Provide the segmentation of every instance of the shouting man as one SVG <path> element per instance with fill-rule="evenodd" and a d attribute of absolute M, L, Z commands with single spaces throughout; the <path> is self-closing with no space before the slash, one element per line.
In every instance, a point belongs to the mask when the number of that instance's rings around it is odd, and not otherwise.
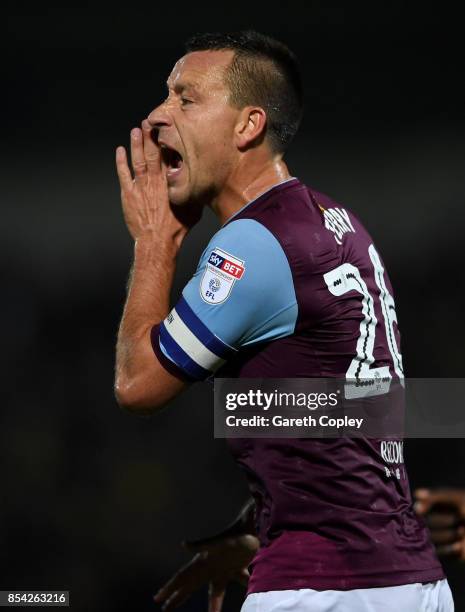
<path fill-rule="evenodd" d="M 119 404 L 133 411 L 150 412 L 165 405 L 189 384 L 215 376 L 260 378 L 327 377 L 371 380 L 404 377 L 392 287 L 381 258 L 364 226 L 350 211 L 293 178 L 282 158 L 300 124 L 303 106 L 302 86 L 295 57 L 283 44 L 252 31 L 234 34 L 198 35 L 189 41 L 186 54 L 176 63 L 167 81 L 168 95 L 131 134 L 131 172 L 124 147 L 117 147 L 116 160 L 126 224 L 135 242 L 134 262 L 117 344 L 116 393 Z M 450 612 L 454 609 L 450 590 L 422 520 L 415 515 L 401 453 L 391 460 L 383 454 L 380 439 L 266 439 L 229 440 L 238 464 L 246 471 L 254 501 L 258 552 L 245 534 L 251 533 L 248 520 L 228 532 L 227 547 L 205 546 L 187 572 L 181 573 L 159 593 L 156 599 L 172 609 L 187 597 L 200 578 L 213 583 L 211 607 L 219 610 L 226 578 L 250 573 L 245 611 L 373 612 Z M 169 300 L 178 251 L 204 206 L 210 206 L 222 225 L 205 250 L 194 274 L 172 311 Z"/>

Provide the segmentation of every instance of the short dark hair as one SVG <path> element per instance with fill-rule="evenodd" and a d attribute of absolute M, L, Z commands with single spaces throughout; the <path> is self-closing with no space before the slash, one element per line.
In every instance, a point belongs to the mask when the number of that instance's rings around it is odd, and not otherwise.
<path fill-rule="evenodd" d="M 230 91 L 230 103 L 237 108 L 242 108 L 247 105 L 256 105 L 263 108 L 267 116 L 266 134 L 273 151 L 284 153 L 298 129 L 303 113 L 303 87 L 297 59 L 286 45 L 272 38 L 252 30 L 233 33 L 210 33 L 196 34 L 188 40 L 185 46 L 187 52 L 213 50 L 234 50 L 234 57 L 226 72 L 226 84 Z"/>

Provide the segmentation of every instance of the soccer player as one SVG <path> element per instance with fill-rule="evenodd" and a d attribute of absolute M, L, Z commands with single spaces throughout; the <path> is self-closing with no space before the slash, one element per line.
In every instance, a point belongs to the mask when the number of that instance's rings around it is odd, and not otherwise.
<path fill-rule="evenodd" d="M 292 177 L 282 157 L 298 128 L 302 114 L 302 87 L 295 57 L 283 44 L 254 32 L 194 36 L 169 76 L 167 97 L 130 136 L 132 174 L 124 147 L 117 147 L 116 160 L 125 219 L 135 243 L 133 266 L 117 343 L 115 392 L 120 405 L 136 412 L 153 411 L 165 405 L 191 383 L 216 376 L 261 378 L 328 377 L 362 380 L 402 379 L 403 372 L 393 292 L 381 257 L 361 222 L 349 210 Z M 244 611 L 275 610 L 420 612 L 450 612 L 454 609 L 450 590 L 424 525 L 414 511 L 403 464 L 401 442 L 359 439 L 262 439 L 229 440 L 238 463 L 247 474 L 255 504 L 257 534 L 260 546 L 252 561 Z M 191 225 L 198 220 L 202 206 L 209 206 L 223 225 L 208 244 L 193 275 L 174 308 L 170 310 L 169 298 L 178 250 Z M 242 575 L 248 555 L 243 555 L 234 567 Z M 173 592 L 169 606 L 180 603 Z"/>

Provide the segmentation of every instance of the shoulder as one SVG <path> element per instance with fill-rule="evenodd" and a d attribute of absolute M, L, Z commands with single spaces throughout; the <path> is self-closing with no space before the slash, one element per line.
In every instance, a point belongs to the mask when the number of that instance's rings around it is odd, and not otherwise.
<path fill-rule="evenodd" d="M 212 237 L 199 262 L 199 269 L 211 268 L 231 275 L 237 279 L 254 276 L 263 273 L 273 265 L 285 268 L 289 266 L 283 247 L 275 235 L 262 223 L 254 219 L 235 219 L 222 228 Z"/>
<path fill-rule="evenodd" d="M 293 288 L 292 274 L 287 257 L 279 241 L 262 223 L 252 219 L 238 219 L 231 222 L 222 228 L 213 236 L 203 254 L 196 272 L 198 289 L 192 284 L 185 289 L 184 296 L 191 300 L 197 290 L 201 298 L 207 304 L 218 305 L 235 296 L 249 300 L 253 295 L 256 301 L 259 293 L 273 291 L 279 281 L 286 287 Z"/>
<path fill-rule="evenodd" d="M 253 251 L 260 247 L 276 248 L 279 243 L 274 235 L 260 219 L 252 218 L 240 218 L 233 219 L 225 225 L 214 235 L 210 241 L 209 246 L 216 243 L 233 248 L 238 247 L 244 250 L 249 250 Z"/>

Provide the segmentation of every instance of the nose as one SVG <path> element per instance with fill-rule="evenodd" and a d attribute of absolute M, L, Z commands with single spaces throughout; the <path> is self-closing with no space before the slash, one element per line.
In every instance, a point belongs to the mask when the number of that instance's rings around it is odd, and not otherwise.
<path fill-rule="evenodd" d="M 169 126 L 172 122 L 167 106 L 167 101 L 165 101 L 149 113 L 147 120 L 151 127 L 158 130 L 163 127 Z"/>

